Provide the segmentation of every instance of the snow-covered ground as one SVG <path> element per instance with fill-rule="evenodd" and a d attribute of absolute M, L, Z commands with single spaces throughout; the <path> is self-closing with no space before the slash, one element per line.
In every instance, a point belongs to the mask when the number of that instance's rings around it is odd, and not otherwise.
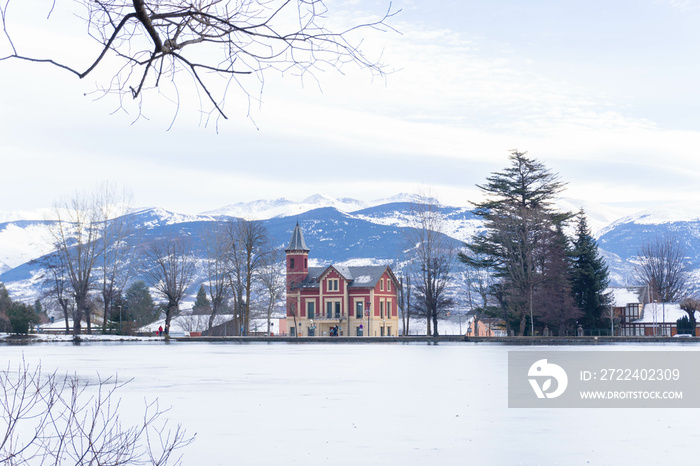
<path fill-rule="evenodd" d="M 146 400 L 159 399 L 161 408 L 173 407 L 166 415 L 173 424 L 181 423 L 197 440 L 184 451 L 183 466 L 252 465 L 540 465 L 544 464 L 587 465 L 692 464 L 692 439 L 686 433 L 697 431 L 695 416 L 686 410 L 634 409 L 508 409 L 507 388 L 508 353 L 515 347 L 484 344 L 271 344 L 147 343 L 89 343 L 76 346 L 58 343 L 3 347 L 6 364 L 16 365 L 23 356 L 31 365 L 41 361 L 43 369 L 72 373 L 89 380 L 116 374 L 121 380 L 134 379 L 121 393 L 123 419 L 137 421 Z M 648 350 L 650 346 L 624 345 L 601 348 L 575 347 L 579 350 L 611 351 Z M 679 346 L 665 345 L 662 350 L 687 350 Z M 572 347 L 553 347 L 550 351 L 569 351 Z"/>

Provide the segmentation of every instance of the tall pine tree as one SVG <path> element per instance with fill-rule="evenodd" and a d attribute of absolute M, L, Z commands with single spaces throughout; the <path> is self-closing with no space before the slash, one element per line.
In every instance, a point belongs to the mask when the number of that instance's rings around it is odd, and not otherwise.
<path fill-rule="evenodd" d="M 557 211 L 552 205 L 565 185 L 556 174 L 547 169 L 543 163 L 529 157 L 524 153 L 514 150 L 509 158 L 510 166 L 489 176 L 485 185 L 477 185 L 487 200 L 475 204 L 474 214 L 484 219 L 486 231 L 483 235 L 476 236 L 468 248 L 478 254 L 483 254 L 492 260 L 496 276 L 501 279 L 502 302 L 507 303 L 510 316 L 517 323 L 519 335 L 524 335 L 529 323 L 531 335 L 534 326 L 535 296 L 542 281 L 541 255 L 552 230 L 569 218 L 570 214 Z"/>
<path fill-rule="evenodd" d="M 585 214 L 582 210 L 578 212 L 576 234 L 574 239 L 572 257 L 573 265 L 572 290 L 576 304 L 583 312 L 583 316 L 580 321 L 584 328 L 589 329 L 609 328 L 610 324 L 609 317 L 606 312 L 610 305 L 612 299 L 605 292 L 609 284 L 608 269 L 598 250 L 598 246 L 592 235 Z"/>

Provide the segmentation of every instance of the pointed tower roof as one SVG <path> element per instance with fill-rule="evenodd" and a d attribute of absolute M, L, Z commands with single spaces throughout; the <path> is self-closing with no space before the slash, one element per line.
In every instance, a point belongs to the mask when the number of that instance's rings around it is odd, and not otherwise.
<path fill-rule="evenodd" d="M 291 238 L 290 242 L 288 246 L 285 250 L 285 252 L 298 251 L 303 251 L 308 252 L 311 250 L 306 246 L 300 226 L 297 222 Z"/>

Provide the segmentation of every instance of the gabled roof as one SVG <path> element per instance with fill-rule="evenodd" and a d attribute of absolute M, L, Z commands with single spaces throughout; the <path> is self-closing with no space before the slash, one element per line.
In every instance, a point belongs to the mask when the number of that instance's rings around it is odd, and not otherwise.
<path fill-rule="evenodd" d="M 285 250 L 285 252 L 300 251 L 309 252 L 310 250 L 306 245 L 304 239 L 300 226 L 299 227 L 298 221 L 292 233 L 292 236 L 290 242 L 288 246 Z"/>
<path fill-rule="evenodd" d="M 366 266 L 352 267 L 340 265 L 332 265 L 327 267 L 310 267 L 306 278 L 294 288 L 318 288 L 322 278 L 332 269 L 338 272 L 345 280 L 349 282 L 348 288 L 371 288 L 375 287 L 384 273 L 388 268 L 388 266 Z M 398 283 L 389 268 L 389 275 L 395 282 L 398 288 Z"/>
<path fill-rule="evenodd" d="M 629 304 L 644 304 L 643 294 L 646 287 L 636 286 L 634 287 L 612 287 L 605 290 L 611 294 L 612 302 L 613 307 L 625 307 Z"/>
<path fill-rule="evenodd" d="M 688 316 L 688 313 L 682 310 L 679 303 L 651 303 L 645 305 L 640 319 L 634 321 L 633 323 L 662 323 L 662 322 L 675 324 L 677 320 L 684 316 Z M 700 312 L 696 311 L 694 313 L 696 320 L 700 320 Z"/>

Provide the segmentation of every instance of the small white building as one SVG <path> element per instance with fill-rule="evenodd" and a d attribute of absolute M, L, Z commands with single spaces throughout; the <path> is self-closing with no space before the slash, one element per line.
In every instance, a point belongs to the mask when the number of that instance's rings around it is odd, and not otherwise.
<path fill-rule="evenodd" d="M 632 323 L 638 332 L 637 335 L 654 336 L 674 336 L 677 332 L 677 320 L 688 315 L 684 310 L 682 310 L 679 303 L 648 303 L 644 305 L 641 317 Z M 696 336 L 697 334 L 697 323 L 700 318 L 700 313 L 695 310 L 694 314 L 696 321 Z"/>
<path fill-rule="evenodd" d="M 619 336 L 633 336 L 642 335 L 645 333 L 638 333 L 641 329 L 633 323 L 641 318 L 646 296 L 646 287 L 635 286 L 637 287 L 612 287 L 607 290 L 610 294 L 612 298 L 612 309 L 614 318 L 619 324 Z"/>

